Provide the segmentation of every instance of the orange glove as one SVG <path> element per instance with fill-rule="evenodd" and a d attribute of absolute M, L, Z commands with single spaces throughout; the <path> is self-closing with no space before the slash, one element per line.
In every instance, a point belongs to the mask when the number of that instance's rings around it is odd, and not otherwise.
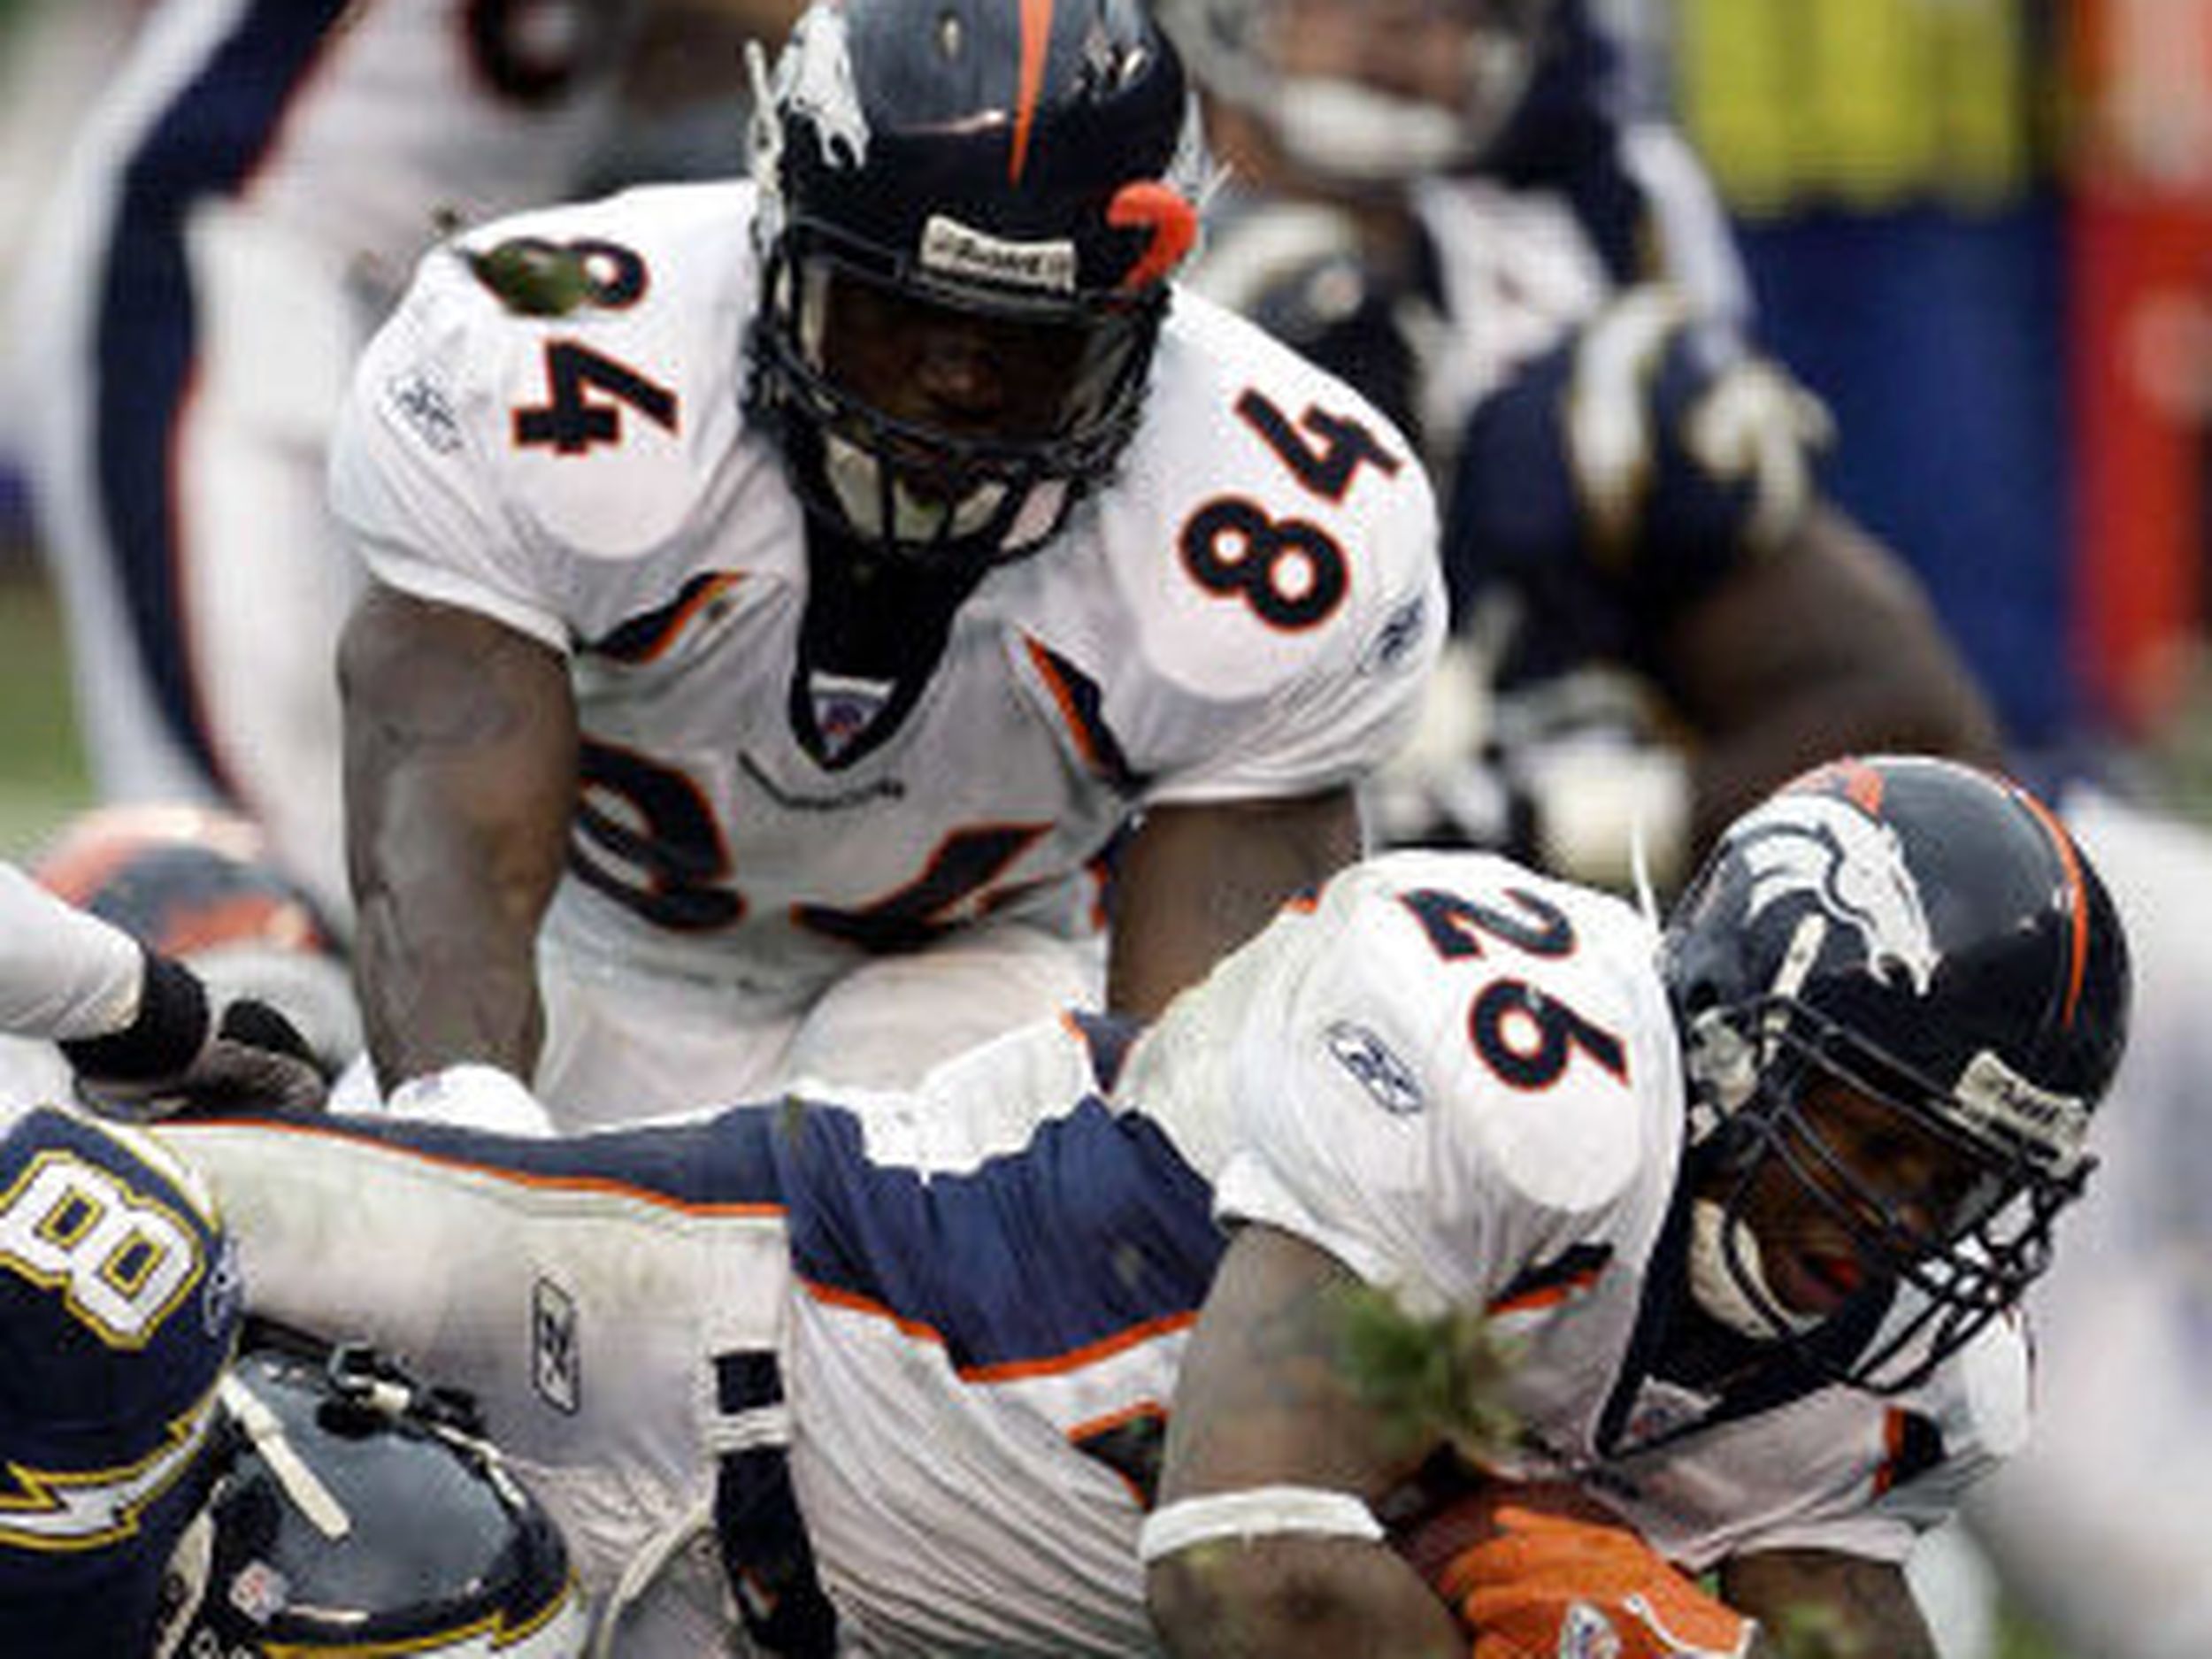
<path fill-rule="evenodd" d="M 1753 1652 L 1757 1625 L 1708 1594 L 1657 1554 L 1628 1525 L 1571 1485 L 1488 1483 L 1428 1517 L 1399 1540 L 1399 1548 L 1452 1607 L 1471 1640 L 1471 1659 L 1560 1659 L 1561 1655 L 1604 1653 L 1623 1659 L 1740 1659 Z"/>

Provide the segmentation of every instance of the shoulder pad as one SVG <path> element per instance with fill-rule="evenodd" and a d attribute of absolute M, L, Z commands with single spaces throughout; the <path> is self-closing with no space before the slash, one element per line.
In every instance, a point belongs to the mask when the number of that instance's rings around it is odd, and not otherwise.
<path fill-rule="evenodd" d="M 413 326 L 404 359 L 383 366 L 385 419 L 413 428 L 420 442 L 482 472 L 481 491 L 527 540 L 595 558 L 631 557 L 664 543 L 695 511 L 708 476 L 740 432 L 737 390 L 753 281 L 749 187 L 699 185 L 632 191 L 602 202 L 518 216 L 475 230 L 426 258 L 405 307 Z"/>
<path fill-rule="evenodd" d="M 1387 620 L 1435 584 L 1435 503 L 1422 465 L 1396 426 L 1351 388 L 1276 343 L 1255 326 L 1192 294 L 1179 292 L 1164 336 L 1143 425 L 1125 456 L 1120 477 L 1100 502 L 1100 528 L 1122 593 L 1145 616 L 1144 647 L 1171 677 L 1198 681 L 1227 698 L 1262 694 L 1322 660 L 1352 665 Z"/>

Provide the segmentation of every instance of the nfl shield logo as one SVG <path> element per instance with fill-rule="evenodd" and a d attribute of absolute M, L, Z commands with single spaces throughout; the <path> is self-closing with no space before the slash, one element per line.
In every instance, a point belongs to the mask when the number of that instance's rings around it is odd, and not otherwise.
<path fill-rule="evenodd" d="M 809 687 L 811 712 L 825 758 L 833 761 L 845 753 L 873 723 L 891 697 L 894 683 L 817 672 L 810 676 Z"/>

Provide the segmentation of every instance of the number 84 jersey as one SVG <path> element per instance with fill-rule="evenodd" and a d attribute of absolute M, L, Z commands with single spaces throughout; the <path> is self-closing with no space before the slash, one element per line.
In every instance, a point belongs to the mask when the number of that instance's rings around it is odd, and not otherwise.
<path fill-rule="evenodd" d="M 506 220 L 434 252 L 363 361 L 333 449 L 333 500 L 379 580 L 426 599 L 476 610 L 567 654 L 583 726 L 583 801 L 556 925 L 566 940 L 680 974 L 818 987 L 865 951 L 912 949 L 981 915 L 1016 915 L 1071 937 L 1099 926 L 1095 861 L 1136 807 L 1290 797 L 1353 781 L 1397 745 L 1444 625 L 1431 489 L 1401 436 L 1357 396 L 1220 309 L 1179 293 L 1164 328 L 1142 423 L 1116 476 L 1035 556 L 991 570 L 953 613 L 944 647 L 915 685 L 880 682 L 801 657 L 811 589 L 806 526 L 773 444 L 744 417 L 741 380 L 757 283 L 749 184 L 659 187 Z M 486 273 L 550 251 L 569 262 L 575 290 L 551 305 L 499 293 Z"/>

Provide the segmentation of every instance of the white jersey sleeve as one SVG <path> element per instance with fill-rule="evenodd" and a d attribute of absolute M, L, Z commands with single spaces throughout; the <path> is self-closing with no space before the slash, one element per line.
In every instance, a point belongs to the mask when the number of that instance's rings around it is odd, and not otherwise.
<path fill-rule="evenodd" d="M 1369 861 L 1333 880 L 1311 909 L 1294 908 L 1170 1014 L 1158 1041 L 1132 1057 L 1127 1092 L 1164 1121 L 1202 1166 L 1217 1160 L 1217 1210 L 1225 1220 L 1265 1222 L 1311 1241 L 1365 1279 L 1429 1305 L 1485 1310 L 1526 1271 L 1581 1243 L 1605 1240 L 1632 1252 L 1649 1240 L 1671 1189 L 1680 1116 L 1679 1075 L 1647 926 L 1624 905 L 1483 855 L 1402 853 Z M 1172 1079 L 1206 1048 L 1218 1049 L 1170 1099 L 1148 1098 L 1148 1079 Z M 1225 1117 L 1204 1118 L 1204 1100 L 1226 1102 Z"/>
<path fill-rule="evenodd" d="M 0 862 L 0 1029 L 14 1035 L 62 1041 L 108 1034 L 129 1025 L 136 1014 L 143 975 L 141 948 L 127 933 L 47 892 L 14 865 Z"/>
<path fill-rule="evenodd" d="M 658 594 L 665 575 L 655 557 L 678 553 L 726 498 L 718 489 L 741 424 L 736 391 L 749 278 L 749 186 L 695 185 L 634 190 L 607 200 L 515 216 L 434 250 L 424 259 L 405 300 L 365 351 L 332 442 L 330 500 L 377 580 L 419 596 L 483 612 L 562 651 L 628 616 L 637 593 Z M 526 250 L 577 287 L 562 301 L 523 297 L 547 291 L 512 273 Z M 638 573 L 635 586 L 609 576 L 627 567 Z"/>
<path fill-rule="evenodd" d="M 1447 626 L 1433 494 L 1422 465 L 1403 435 L 1359 395 L 1208 300 L 1179 291 L 1160 345 L 1144 421 L 1099 509 L 1100 536 L 1134 634 L 1121 670 L 1106 682 L 1109 722 L 1130 736 L 1149 801 L 1190 803 L 1278 798 L 1355 780 L 1394 751 L 1409 733 Z"/>

